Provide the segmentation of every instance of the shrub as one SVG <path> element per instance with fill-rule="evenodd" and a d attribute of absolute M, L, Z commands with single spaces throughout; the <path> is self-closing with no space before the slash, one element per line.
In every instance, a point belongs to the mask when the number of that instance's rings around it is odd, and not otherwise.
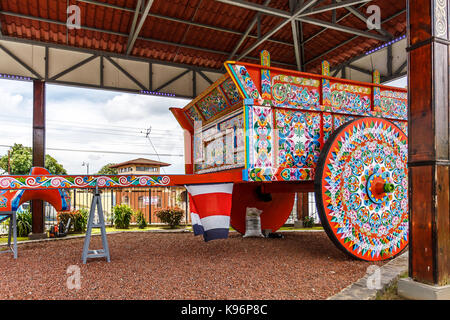
<path fill-rule="evenodd" d="M 86 231 L 88 216 L 88 211 L 85 209 L 80 209 L 76 215 L 74 217 L 73 222 L 73 226 L 74 232 L 82 232 Z"/>
<path fill-rule="evenodd" d="M 140 210 L 136 212 L 136 221 L 139 229 L 145 229 L 143 228 L 147 227 L 147 222 L 146 222 L 144 214 Z"/>
<path fill-rule="evenodd" d="M 314 226 L 315 222 L 314 223 L 314 218 L 309 216 L 307 216 L 303 218 L 303 227 L 306 228 L 312 228 Z"/>
<path fill-rule="evenodd" d="M 27 237 L 28 235 L 32 230 L 32 215 L 30 211 L 29 210 L 25 210 L 21 212 L 17 212 L 16 218 L 17 230 L 17 236 L 20 237 Z"/>
<path fill-rule="evenodd" d="M 63 211 L 58 213 L 57 218 L 58 223 L 61 222 L 66 226 L 70 217 L 71 220 L 69 228 L 69 232 L 71 230 L 74 232 L 83 232 L 86 230 L 87 222 L 87 217 L 88 213 L 86 209 L 79 209 L 81 210 L 67 211 Z"/>
<path fill-rule="evenodd" d="M 156 215 L 163 223 L 167 223 L 170 227 L 172 229 L 176 228 L 180 223 L 184 215 L 184 210 L 181 209 L 177 207 L 173 208 L 169 208 L 163 209 L 156 211 Z"/>
<path fill-rule="evenodd" d="M 119 229 L 128 229 L 130 224 L 131 218 L 133 214 L 133 212 L 131 208 L 127 205 L 125 204 L 121 204 L 123 205 L 116 205 L 113 209 L 113 222 L 115 227 Z"/>

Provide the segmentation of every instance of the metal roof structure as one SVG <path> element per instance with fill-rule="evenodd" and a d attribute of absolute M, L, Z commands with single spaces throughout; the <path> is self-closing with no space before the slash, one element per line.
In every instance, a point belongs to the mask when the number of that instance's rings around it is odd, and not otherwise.
<path fill-rule="evenodd" d="M 0 73 L 4 76 L 17 76 L 29 79 L 42 79 L 48 82 L 159 95 L 193 98 L 224 74 L 223 63 L 228 60 L 240 60 L 254 63 L 259 61 L 259 53 L 263 48 L 270 52 L 273 66 L 320 74 L 321 60 L 329 60 L 333 76 L 370 82 L 373 69 L 378 69 L 385 81 L 404 75 L 406 71 L 406 1 L 360 0 L 133 0 L 2 0 L 0 6 Z M 367 9 L 373 5 L 379 6 L 381 16 L 381 29 L 368 30 L 367 19 L 370 15 Z M 70 28 L 67 23 L 73 14 L 73 5 L 79 8 L 80 28 Z"/>

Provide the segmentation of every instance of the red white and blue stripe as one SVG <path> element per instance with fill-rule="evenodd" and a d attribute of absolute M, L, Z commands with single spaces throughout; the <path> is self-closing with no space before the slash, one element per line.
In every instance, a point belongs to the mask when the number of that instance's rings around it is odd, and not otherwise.
<path fill-rule="evenodd" d="M 194 235 L 199 235 L 203 234 L 205 242 L 210 240 L 228 238 L 232 200 L 233 183 L 228 183 L 224 184 L 186 185 L 189 196 L 189 201 L 192 225 L 193 227 Z"/>

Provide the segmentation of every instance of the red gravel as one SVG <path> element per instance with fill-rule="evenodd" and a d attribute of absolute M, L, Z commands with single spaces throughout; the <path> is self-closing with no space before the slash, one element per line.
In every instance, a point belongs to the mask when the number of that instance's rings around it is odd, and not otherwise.
<path fill-rule="evenodd" d="M 86 266 L 80 261 L 84 238 L 24 244 L 19 245 L 19 258 L 15 261 L 10 253 L 0 254 L 0 299 L 216 299 L 324 299 L 338 292 L 355 281 L 364 276 L 370 263 L 352 260 L 336 248 L 323 232 L 309 233 L 284 233 L 285 239 L 245 238 L 231 232 L 229 239 L 205 243 L 201 237 L 195 237 L 189 233 L 133 233 L 108 234 L 111 257 L 110 264 L 103 259 L 88 260 Z M 81 290 L 67 289 L 67 266 L 77 264 L 81 271 Z M 91 249 L 100 248 L 100 238 L 96 235 L 91 243 Z"/>

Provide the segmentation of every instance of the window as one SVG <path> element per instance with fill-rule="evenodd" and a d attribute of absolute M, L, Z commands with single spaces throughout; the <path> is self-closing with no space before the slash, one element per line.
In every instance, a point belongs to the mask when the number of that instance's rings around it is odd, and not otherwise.
<path fill-rule="evenodd" d="M 138 199 L 138 208 L 145 208 L 145 200 L 144 196 L 139 196 Z"/>
<path fill-rule="evenodd" d="M 158 167 L 147 167 L 140 166 L 136 167 L 137 172 L 138 171 L 151 172 L 157 172 Z"/>

